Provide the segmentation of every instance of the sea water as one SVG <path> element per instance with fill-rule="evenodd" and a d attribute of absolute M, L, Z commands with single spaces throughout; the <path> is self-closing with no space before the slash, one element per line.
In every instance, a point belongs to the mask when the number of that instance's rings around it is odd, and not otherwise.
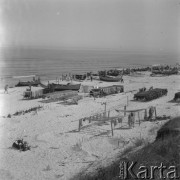
<path fill-rule="evenodd" d="M 89 72 L 97 72 L 98 70 L 133 67 L 142 66 L 147 66 L 153 64 L 161 63 L 166 64 L 172 63 L 176 64 L 177 60 L 176 56 L 166 53 L 157 53 L 147 52 L 149 53 L 141 52 L 137 52 L 108 50 L 90 49 L 92 50 L 82 49 L 84 50 L 76 49 L 64 49 L 58 48 L 54 49 L 42 48 L 28 48 L 13 47 L 9 48 L 0 48 L 0 83 L 1 89 L 6 83 L 10 86 L 14 86 L 19 80 L 23 81 L 28 80 L 32 80 L 33 75 L 39 76 L 43 80 L 48 80 L 55 79 L 59 77 L 63 74 L 67 74 L 71 73 L 75 74 Z"/>

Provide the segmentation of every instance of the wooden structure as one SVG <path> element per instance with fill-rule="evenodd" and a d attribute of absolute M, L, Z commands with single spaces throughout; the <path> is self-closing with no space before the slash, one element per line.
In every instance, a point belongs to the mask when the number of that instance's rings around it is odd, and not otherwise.
<path fill-rule="evenodd" d="M 118 112 L 121 112 L 125 114 L 123 115 L 119 115 L 111 117 L 110 116 L 110 109 L 109 111 L 105 111 L 101 113 L 91 116 L 79 119 L 78 130 L 79 132 L 82 128 L 87 126 L 83 126 L 84 121 L 88 121 L 89 123 L 94 122 L 110 122 L 110 124 L 112 136 L 114 135 L 114 132 L 115 126 L 120 123 L 122 128 L 122 124 L 125 119 L 126 116 L 127 118 L 126 114 L 128 114 L 128 121 L 124 123 L 127 123 L 129 127 L 130 128 L 134 127 L 135 121 L 135 113 L 137 118 L 138 116 L 138 123 L 140 127 L 141 121 L 142 120 L 152 120 L 154 116 L 156 120 L 157 115 L 156 108 L 157 107 L 151 107 L 153 106 L 146 108 L 131 110 L 126 110 L 126 106 L 124 106 L 124 110 L 120 110 L 114 109 L 115 110 Z M 140 112 L 143 112 L 144 118 L 140 117 Z M 149 111 L 149 117 L 148 114 L 148 109 Z M 105 108 L 106 110 L 106 107 Z"/>
<path fill-rule="evenodd" d="M 24 92 L 23 93 L 23 97 L 27 99 L 33 99 L 42 98 L 43 96 L 43 89 L 33 91 L 29 89 L 28 89 Z"/>

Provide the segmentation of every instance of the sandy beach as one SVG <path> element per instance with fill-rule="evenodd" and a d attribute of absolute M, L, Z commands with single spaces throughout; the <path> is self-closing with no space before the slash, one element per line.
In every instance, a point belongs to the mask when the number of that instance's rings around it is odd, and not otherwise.
<path fill-rule="evenodd" d="M 67 180 L 71 178 L 81 171 L 93 172 L 100 164 L 103 166 L 112 163 L 115 158 L 122 153 L 124 149 L 132 144 L 134 140 L 141 137 L 148 142 L 154 141 L 157 130 L 167 121 L 143 121 L 143 114 L 140 114 L 142 120 L 140 126 L 138 121 L 135 122 L 135 128 L 128 129 L 125 116 L 121 127 L 118 125 L 114 130 L 114 134 L 112 137 L 110 122 L 103 123 L 101 122 L 84 123 L 83 127 L 80 132 L 78 131 L 79 119 L 91 116 L 97 113 L 103 112 L 105 107 L 103 103 L 107 102 L 107 111 L 111 109 L 110 117 L 117 116 L 123 116 L 123 112 L 119 113 L 115 109 L 123 109 L 126 104 L 128 110 L 147 108 L 151 106 L 155 106 L 157 110 L 157 115 L 162 116 L 164 115 L 174 117 L 180 115 L 180 111 L 179 104 L 170 101 L 174 98 L 174 94 L 180 90 L 180 76 L 176 75 L 161 77 L 151 77 L 149 72 L 142 72 L 142 77 L 124 76 L 124 83 L 116 82 L 104 82 L 97 80 L 92 81 L 88 80 L 81 82 L 81 85 L 97 86 L 100 87 L 120 84 L 124 86 L 124 92 L 117 94 L 95 99 L 89 96 L 88 93 L 79 93 L 83 98 L 76 104 L 69 105 L 65 104 L 61 101 L 48 103 L 43 103 L 42 99 L 26 100 L 23 99 L 23 93 L 27 87 L 17 87 L 9 89 L 9 94 L 4 94 L 4 90 L 0 91 L 0 145 L 0 179 L 4 180 L 13 179 L 15 180 L 20 179 L 30 180 L 45 179 L 58 179 Z M 144 87 L 148 88 L 152 86 L 155 88 L 168 88 L 168 95 L 148 102 L 138 102 L 133 100 L 133 96 L 140 88 Z M 17 138 L 22 138 L 30 144 L 32 150 L 23 152 L 12 149 L 12 144 Z M 27 113 L 16 116 L 12 116 L 15 112 L 29 109 L 38 106 L 42 106 L 42 108 L 36 112 Z M 32 90 L 41 89 L 41 87 L 32 87 Z M 12 115 L 8 119 L 8 114 Z"/>

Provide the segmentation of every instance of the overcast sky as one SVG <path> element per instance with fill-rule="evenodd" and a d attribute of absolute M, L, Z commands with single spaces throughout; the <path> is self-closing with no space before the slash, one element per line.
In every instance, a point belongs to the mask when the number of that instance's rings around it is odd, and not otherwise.
<path fill-rule="evenodd" d="M 178 53 L 180 46 L 180 0 L 0 0 L 1 13 L 0 26 L 0 38 L 1 46 L 34 46 L 56 48 L 64 47 L 87 48 L 106 48 L 122 50 L 152 50 L 173 52 Z"/>

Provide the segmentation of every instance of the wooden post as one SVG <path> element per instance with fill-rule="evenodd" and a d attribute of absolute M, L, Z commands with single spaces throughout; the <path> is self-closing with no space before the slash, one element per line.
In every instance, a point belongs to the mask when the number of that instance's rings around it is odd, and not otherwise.
<path fill-rule="evenodd" d="M 138 114 L 139 124 L 140 127 L 140 115 L 138 110 Z"/>
<path fill-rule="evenodd" d="M 126 109 L 126 106 L 124 106 L 124 116 L 126 116 L 126 111 L 125 113 Z"/>
<path fill-rule="evenodd" d="M 157 118 L 157 114 L 156 107 L 154 107 L 155 111 L 155 118 Z"/>
<path fill-rule="evenodd" d="M 145 109 L 144 120 L 147 120 L 147 109 Z"/>
<path fill-rule="evenodd" d="M 106 111 L 106 107 L 107 103 L 105 101 L 105 113 Z"/>
<path fill-rule="evenodd" d="M 112 137 L 113 135 L 113 125 L 112 124 L 113 120 L 111 120 L 111 125 Z"/>
<path fill-rule="evenodd" d="M 80 131 L 82 124 L 82 119 L 80 119 L 79 122 L 79 131 Z"/>
<path fill-rule="evenodd" d="M 108 111 L 108 119 L 110 116 L 110 111 Z"/>
<path fill-rule="evenodd" d="M 91 123 L 91 115 L 89 118 L 89 123 Z"/>
<path fill-rule="evenodd" d="M 129 99 L 128 101 L 128 95 L 127 98 L 127 105 L 128 107 L 128 103 Z"/>

